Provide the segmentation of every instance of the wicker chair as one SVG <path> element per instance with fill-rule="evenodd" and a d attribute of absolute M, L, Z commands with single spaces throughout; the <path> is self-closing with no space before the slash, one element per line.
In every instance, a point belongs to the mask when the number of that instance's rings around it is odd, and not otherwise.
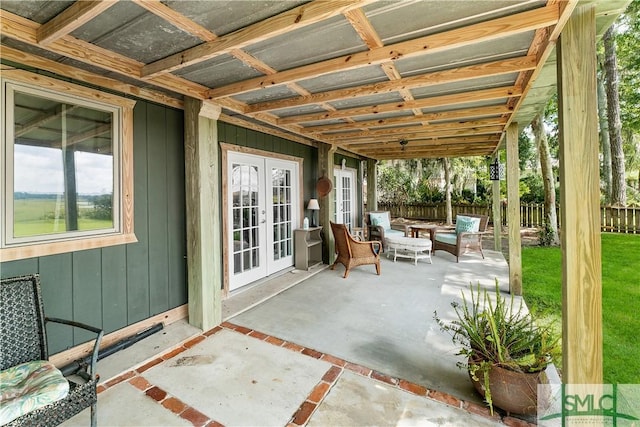
<path fill-rule="evenodd" d="M 84 329 L 97 334 L 89 366 L 84 360 L 74 363 L 79 368 L 67 373 L 72 378 L 62 377 L 61 381 L 68 380 L 69 390 L 66 397 L 22 415 L 9 422 L 6 426 L 50 426 L 57 425 L 79 413 L 86 408 L 91 407 L 91 425 L 95 426 L 97 422 L 97 398 L 96 387 L 98 379 L 95 368 L 97 362 L 99 346 L 103 335 L 103 330 L 76 322 L 52 318 L 45 318 L 42 302 L 39 275 L 30 275 L 3 279 L 0 282 L 0 370 L 4 370 L 26 362 L 39 361 L 46 361 L 48 357 L 47 341 L 45 323 L 50 322 L 58 323 Z"/>
<path fill-rule="evenodd" d="M 459 262 L 459 257 L 469 250 L 475 250 L 479 251 L 484 259 L 484 254 L 482 250 L 482 237 L 486 232 L 488 221 L 488 215 L 464 214 L 460 214 L 455 221 L 458 222 L 458 217 L 461 216 L 473 218 L 479 218 L 479 224 L 478 231 L 468 232 L 457 232 L 449 230 L 447 231 L 435 229 L 432 233 L 433 254 L 438 250 L 443 250 L 457 257 L 455 262 Z"/>
<path fill-rule="evenodd" d="M 385 236 L 393 235 L 404 236 L 409 236 L 409 226 L 406 224 L 392 224 L 390 213 L 389 211 L 371 211 L 365 213 L 364 221 L 368 234 L 370 240 L 381 242 L 383 251 L 385 250 Z M 374 224 L 372 220 L 372 214 L 383 219 L 382 224 Z"/>
<path fill-rule="evenodd" d="M 337 255 L 337 259 L 331 267 L 332 271 L 339 262 L 344 265 L 346 269 L 343 277 L 346 279 L 351 268 L 361 265 L 371 264 L 375 265 L 377 274 L 380 275 L 380 261 L 381 243 L 376 241 L 369 241 L 363 242 L 355 240 L 350 234 L 345 225 L 330 222 L 335 241 L 335 248 Z"/>

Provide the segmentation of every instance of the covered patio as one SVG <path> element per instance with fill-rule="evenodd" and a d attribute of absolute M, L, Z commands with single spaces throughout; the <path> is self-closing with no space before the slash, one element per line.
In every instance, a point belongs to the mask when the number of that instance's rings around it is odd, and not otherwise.
<path fill-rule="evenodd" d="M 447 321 L 452 319 L 451 301 L 461 302 L 461 292 L 468 292 L 471 283 L 492 289 L 497 279 L 503 292 L 508 292 L 508 267 L 501 253 L 485 249 L 485 260 L 477 252 L 464 255 L 459 263 L 448 253 L 438 252 L 431 265 L 426 262 L 396 261 L 383 257 L 381 276 L 376 275 L 372 265 L 354 268 L 348 279 L 343 279 L 339 266 L 335 271 L 319 266 L 308 272 L 294 270 L 227 299 L 225 303 L 225 322 L 219 327 L 204 332 L 180 322 L 99 363 L 104 389 L 99 395 L 99 425 L 128 425 L 141 424 L 188 425 L 199 417 L 196 424 L 219 423 L 210 425 L 405 425 L 428 422 L 438 425 L 457 425 L 471 422 L 475 425 L 517 425 L 524 421 L 501 413 L 492 417 L 471 385 L 467 373 L 455 365 L 461 360 L 449 336 L 441 331 L 434 320 L 434 310 Z M 86 411 L 64 425 L 84 425 L 88 415 Z M 208 378 L 205 387 L 198 378 Z"/>
<path fill-rule="evenodd" d="M 116 403 L 99 416 L 122 416 L 120 399 L 128 400 L 129 392 L 109 393 L 128 382 L 172 411 L 198 418 L 197 424 L 242 422 L 232 418 L 218 418 L 194 400 L 183 407 L 167 397 L 168 387 L 152 374 L 178 360 L 183 349 L 193 356 L 206 344 L 210 357 L 186 359 L 187 364 L 225 360 L 227 349 L 247 370 L 255 365 L 239 357 L 260 337 L 276 342 L 275 363 L 286 359 L 283 349 L 299 353 L 295 359 L 325 363 L 287 410 L 286 422 L 317 403 L 310 400 L 316 388 L 338 392 L 341 380 L 322 381 L 323 375 L 336 371 L 379 376 L 374 388 L 392 386 L 447 402 L 469 417 L 469 411 L 487 413 L 470 391 L 465 373 L 456 369 L 452 350 L 431 322 L 434 309 L 444 310 L 468 283 L 480 280 L 489 287 L 497 275 L 504 291 L 521 294 L 520 236 L 518 227 L 509 227 L 509 266 L 499 253 L 501 235 L 496 230 L 494 252 L 484 263 L 471 256 L 457 265 L 438 253 L 432 265 L 385 261 L 380 278 L 361 266 L 346 280 L 329 270 L 234 318 L 225 311 L 234 298 L 229 282 L 253 254 L 274 253 L 272 240 L 254 238 L 264 246 L 246 249 L 241 233 L 259 232 L 270 239 L 275 233 L 288 268 L 293 265 L 292 238 L 285 232 L 301 227 L 307 200 L 317 198 L 316 183 L 322 177 L 334 178 L 334 170 L 349 167 L 368 178 L 367 210 L 376 210 L 376 167 L 378 160 L 480 156 L 496 159 L 506 150 L 508 224 L 518 224 L 518 134 L 557 90 L 559 102 L 560 163 L 563 263 L 563 383 L 601 383 L 602 377 L 601 273 L 595 41 L 625 8 L 630 0 L 471 1 L 467 2 L 346 0 L 342 1 L 75 1 L 45 2 L 24 0 L 1 3 L 2 76 L 15 94 L 31 91 L 40 99 L 56 98 L 60 108 L 32 107 L 18 96 L 2 109 L 30 112 L 7 124 L 3 145 L 74 151 L 82 141 L 106 135 L 113 137 L 113 195 L 112 228 L 85 235 L 31 235 L 25 243 L 11 234 L 14 224 L 3 210 L 0 256 L 3 277 L 32 273 L 45 275 L 45 307 L 57 315 L 102 326 L 110 343 L 159 319 L 189 319 L 182 336 L 142 361 L 128 362 L 110 375 L 102 364 L 106 390 L 100 396 L 117 395 Z M 271 205 L 256 206 L 250 227 L 236 226 L 228 170 L 234 156 L 259 156 L 285 162 L 297 172 L 280 194 L 295 194 L 283 202 L 265 189 L 267 202 L 288 212 L 275 221 Z M 50 125 L 76 111 L 76 98 L 94 109 L 106 102 L 120 121 L 83 130 Z M 334 192 L 320 199 L 319 223 L 324 227 L 324 262 L 330 264 L 335 256 L 329 223 L 338 217 Z M 85 353 L 82 336 L 51 334 L 61 365 Z M 12 201 L 19 188 L 3 181 L 3 200 Z M 233 409 L 236 414 L 251 413 L 257 400 Z M 232 381 L 225 377 L 198 385 L 199 389 Z M 2 170 L 11 170 L 15 157 L 3 156 Z M 499 201 L 499 182 L 493 183 L 494 205 Z M 315 294 L 286 300 L 308 288 Z M 219 402 L 229 390 L 212 390 Z M 233 337 L 234 346 L 225 347 L 224 337 Z M 357 186 L 358 200 L 362 205 L 362 186 Z"/>

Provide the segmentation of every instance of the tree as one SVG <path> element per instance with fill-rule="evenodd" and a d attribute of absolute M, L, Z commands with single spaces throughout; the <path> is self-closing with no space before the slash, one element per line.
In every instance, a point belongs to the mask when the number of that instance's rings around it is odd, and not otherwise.
<path fill-rule="evenodd" d="M 615 31 L 613 26 L 605 32 L 603 38 L 605 53 L 605 74 L 606 78 L 605 83 L 607 98 L 607 113 L 609 128 L 609 138 L 611 147 L 612 177 L 612 182 L 611 203 L 614 205 L 626 206 L 626 198 L 625 163 L 621 131 L 620 110 L 618 86 L 618 71 L 616 54 Z"/>
<path fill-rule="evenodd" d="M 558 226 L 556 207 L 555 178 L 553 173 L 551 156 L 542 118 L 540 114 L 536 115 L 531 124 L 534 133 L 539 156 L 543 180 L 544 190 L 545 220 L 545 225 L 549 235 L 547 240 L 553 245 L 559 245 Z"/>
<path fill-rule="evenodd" d="M 443 158 L 442 161 L 445 174 L 445 184 L 446 206 L 446 218 L 445 223 L 450 226 L 453 223 L 452 218 L 451 185 L 451 173 L 450 158 Z"/>
<path fill-rule="evenodd" d="M 597 92 L 598 106 L 599 128 L 599 136 L 602 155 L 601 178 L 604 184 L 604 200 L 607 205 L 611 203 L 612 182 L 611 159 L 611 148 L 610 144 L 607 114 L 607 102 L 604 84 L 604 79 L 603 72 L 599 72 L 597 76 Z M 599 61 L 600 68 L 603 68 L 602 61 Z"/>

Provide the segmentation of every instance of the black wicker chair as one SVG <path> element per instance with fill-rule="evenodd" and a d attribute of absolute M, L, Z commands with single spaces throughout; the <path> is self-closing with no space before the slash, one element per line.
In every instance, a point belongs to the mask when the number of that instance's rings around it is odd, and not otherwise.
<path fill-rule="evenodd" d="M 84 329 L 97 334 L 89 364 L 83 361 L 77 363 L 78 369 L 68 374 L 69 390 L 67 397 L 27 413 L 10 422 L 5 426 L 50 426 L 57 425 L 79 413 L 86 408 L 91 407 L 91 425 L 95 426 L 97 422 L 97 396 L 96 387 L 98 379 L 95 369 L 97 361 L 99 347 L 103 334 L 103 330 L 76 322 L 52 318 L 45 318 L 40 289 L 39 275 L 28 275 L 0 280 L 0 371 L 27 362 L 48 359 L 48 354 L 45 322 L 52 322 L 64 324 Z"/>

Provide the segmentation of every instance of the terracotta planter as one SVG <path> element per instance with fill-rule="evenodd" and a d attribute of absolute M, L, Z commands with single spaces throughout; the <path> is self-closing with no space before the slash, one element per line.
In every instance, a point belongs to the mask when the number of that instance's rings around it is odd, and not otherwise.
<path fill-rule="evenodd" d="M 545 371 L 533 373 L 522 373 L 509 370 L 496 366 L 492 366 L 488 373 L 489 377 L 489 384 L 493 405 L 510 413 L 528 415 L 535 415 L 537 411 L 537 387 L 539 383 L 548 383 Z M 470 375 L 472 381 L 478 393 L 485 397 L 484 382 L 484 377 L 482 372 L 477 372 L 476 375 L 479 381 L 475 381 Z"/>

